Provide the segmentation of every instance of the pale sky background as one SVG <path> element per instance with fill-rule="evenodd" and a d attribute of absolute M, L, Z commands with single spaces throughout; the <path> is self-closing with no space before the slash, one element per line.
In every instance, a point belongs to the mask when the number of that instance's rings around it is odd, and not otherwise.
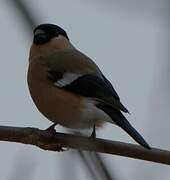
<path fill-rule="evenodd" d="M 137 130 L 141 133 L 151 146 L 157 147 L 170 150 L 169 138 L 170 134 L 170 118 L 169 114 L 170 106 L 170 89 L 168 72 L 170 68 L 169 57 L 169 26 L 168 22 L 170 15 L 168 14 L 170 6 L 167 0 L 122 0 L 116 1 L 107 0 L 103 1 L 99 0 L 76 0 L 72 1 L 64 0 L 29 0 L 33 5 L 35 15 L 42 15 L 39 17 L 40 23 L 54 23 L 59 25 L 67 31 L 71 41 L 76 47 L 94 60 L 99 66 L 108 79 L 112 82 L 120 97 L 125 106 L 130 110 L 131 115 L 127 117 Z M 26 29 L 19 14 L 15 12 L 15 8 L 5 0 L 1 0 L 0 9 L 0 20 L 1 24 L 0 33 L 0 37 L 1 41 L 0 46 L 1 51 L 0 78 L 1 85 L 0 102 L 0 125 L 5 125 L 27 127 L 36 127 L 46 129 L 51 123 L 39 113 L 35 107 L 29 95 L 26 78 L 28 63 L 29 48 L 32 42 L 32 38 Z M 4 142 L 0 142 L 0 179 L 5 180 L 13 180 L 12 174 L 19 171 L 19 175 L 16 180 L 28 179 L 29 180 L 45 179 L 54 180 L 62 180 L 63 172 L 65 173 L 65 178 L 86 180 L 90 179 L 85 168 L 77 157 L 69 152 L 59 153 L 44 151 L 32 146 Z M 167 166 L 149 162 L 109 155 L 103 155 L 107 162 L 111 172 L 116 172 L 116 176 L 123 180 L 141 180 L 145 179 L 156 180 L 168 180 L 170 177 L 169 167 Z M 97 132 L 97 136 L 103 138 L 134 143 L 134 141 L 125 133 L 117 127 L 107 124 L 104 129 Z M 35 169 L 32 177 L 26 176 L 30 169 Z M 65 166 L 71 168 L 68 173 L 63 170 Z"/>

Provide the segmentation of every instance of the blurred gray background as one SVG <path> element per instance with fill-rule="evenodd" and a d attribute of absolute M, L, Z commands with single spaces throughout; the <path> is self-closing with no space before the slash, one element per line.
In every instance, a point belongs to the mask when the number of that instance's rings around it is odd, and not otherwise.
<path fill-rule="evenodd" d="M 170 137 L 170 117 L 169 113 L 170 107 L 170 82 L 169 78 L 170 74 L 170 51 L 169 47 L 170 41 L 170 4 L 169 0 L 121 0 L 117 1 L 111 0 L 76 0 L 72 1 L 64 0 L 30 0 L 25 2 L 32 11 L 38 23 L 54 23 L 59 25 L 67 31 L 71 41 L 76 47 L 94 60 L 112 83 L 117 91 L 124 105 L 127 106 L 131 113 L 127 117 L 137 130 L 141 133 L 151 146 L 170 150 L 169 135 Z M 6 0 L 1 0 L 0 7 L 0 40 L 1 57 L 0 66 L 0 125 L 46 128 L 52 124 L 40 114 L 35 107 L 29 95 L 26 79 L 28 64 L 29 49 L 32 42 L 32 35 L 22 16 L 10 1 Z M 0 179 L 5 180 L 33 180 L 42 179 L 57 180 L 68 179 L 73 180 L 77 179 L 86 180 L 91 179 L 87 170 L 76 154 L 69 151 L 62 153 L 44 151 L 32 146 L 4 142 L 0 142 Z M 156 180 L 168 180 L 170 177 L 170 172 L 168 166 L 158 164 L 144 161 L 109 155 L 103 155 L 108 167 L 109 171 L 122 180 L 141 180 L 145 179 Z M 107 124 L 103 129 L 97 132 L 98 137 L 114 140 L 135 143 L 127 134 L 117 127 Z M 58 126 L 57 131 L 63 131 L 63 128 Z"/>

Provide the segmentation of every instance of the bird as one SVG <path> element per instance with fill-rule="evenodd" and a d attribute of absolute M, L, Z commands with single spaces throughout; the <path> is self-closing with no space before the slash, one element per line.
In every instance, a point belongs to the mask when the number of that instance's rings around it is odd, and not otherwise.
<path fill-rule="evenodd" d="M 114 124 L 123 129 L 127 133 L 139 144 L 145 148 L 151 149 L 149 145 L 128 121 L 123 113 L 129 113 L 126 107 L 121 103 L 120 98 L 109 80 L 104 75 L 94 61 L 86 55 L 78 50 L 71 42 L 65 30 L 57 25 L 53 24 L 39 24 L 33 31 L 33 42 L 30 49 L 27 79 L 29 91 L 34 102 L 39 111 L 49 120 L 54 124 L 47 129 L 53 128 L 58 124 L 66 128 L 79 130 L 88 129 L 92 129 L 91 137 L 96 137 L 96 127 L 99 128 L 106 122 Z"/>

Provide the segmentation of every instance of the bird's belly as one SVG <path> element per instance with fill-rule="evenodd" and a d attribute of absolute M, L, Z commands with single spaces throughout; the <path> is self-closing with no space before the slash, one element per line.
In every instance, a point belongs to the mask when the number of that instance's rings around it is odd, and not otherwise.
<path fill-rule="evenodd" d="M 77 124 L 76 123 L 76 128 L 83 128 L 81 129 L 92 128 L 95 124 L 98 127 L 102 126 L 103 124 L 104 123 L 108 121 L 109 123 L 111 120 L 111 119 L 106 113 L 99 109 L 95 106 L 95 102 L 92 101 L 85 98 L 83 100 L 83 104 L 78 118 L 79 120 Z"/>
<path fill-rule="evenodd" d="M 105 115 L 102 116 L 102 113 L 90 102 L 85 101 L 84 98 L 73 94 L 67 91 L 62 90 L 56 87 L 44 85 L 42 84 L 37 87 L 34 87 L 30 88 L 30 92 L 33 100 L 39 111 L 52 122 L 56 122 L 61 125 L 68 128 L 75 129 L 85 129 L 92 128 L 95 123 L 98 127 L 99 126 L 106 120 L 102 119 Z"/>

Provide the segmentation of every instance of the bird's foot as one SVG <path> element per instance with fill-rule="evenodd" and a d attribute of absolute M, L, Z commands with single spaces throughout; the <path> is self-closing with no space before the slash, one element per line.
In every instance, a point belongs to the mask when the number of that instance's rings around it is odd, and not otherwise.
<path fill-rule="evenodd" d="M 52 151 L 62 152 L 67 150 L 69 149 L 61 146 L 63 145 L 59 144 L 51 144 L 47 146 L 47 149 L 54 150 Z M 54 123 L 46 129 L 44 130 L 47 132 L 51 134 L 52 135 L 56 135 L 56 133 L 55 126 L 59 123 Z"/>
<path fill-rule="evenodd" d="M 92 133 L 90 137 L 91 138 L 95 139 L 96 137 L 96 126 L 94 124 Z"/>
<path fill-rule="evenodd" d="M 46 129 L 44 130 L 50 133 L 51 134 L 56 134 L 55 125 L 56 127 L 57 123 L 52 124 L 50 127 L 49 127 Z"/>

